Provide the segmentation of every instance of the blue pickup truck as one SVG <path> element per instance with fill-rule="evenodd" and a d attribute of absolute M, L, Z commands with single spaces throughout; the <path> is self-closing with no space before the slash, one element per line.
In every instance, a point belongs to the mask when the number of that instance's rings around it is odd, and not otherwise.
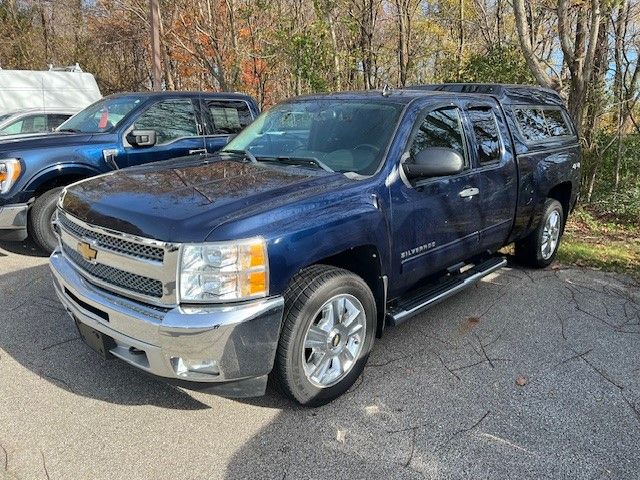
<path fill-rule="evenodd" d="M 323 405 L 346 391 L 362 372 L 374 342 L 388 326 L 397 325 L 505 265 L 506 260 L 495 253 L 503 246 L 514 242 L 517 257 L 533 267 L 545 267 L 554 260 L 567 216 L 576 204 L 580 178 L 580 149 L 575 129 L 558 94 L 537 88 L 493 85 L 429 85 L 406 90 L 344 93 L 291 99 L 271 108 L 215 155 L 136 167 L 82 181 L 66 188 L 60 198 L 56 221 L 59 245 L 50 258 L 56 292 L 87 344 L 106 357 L 115 357 L 175 384 L 225 395 L 246 396 L 263 394 L 269 374 L 291 398 L 303 405 Z"/>
<path fill-rule="evenodd" d="M 128 93 L 109 96 L 91 105 L 68 120 L 59 127 L 57 133 L 3 141 L 0 137 L 0 240 L 23 240 L 30 234 L 42 249 L 50 253 L 57 243 L 51 223 L 57 199 L 63 187 L 78 180 L 125 167 L 203 152 L 213 152 L 225 145 L 230 137 L 252 122 L 258 113 L 258 107 L 252 98 L 239 94 L 192 92 L 164 92 L 160 93 Z"/>

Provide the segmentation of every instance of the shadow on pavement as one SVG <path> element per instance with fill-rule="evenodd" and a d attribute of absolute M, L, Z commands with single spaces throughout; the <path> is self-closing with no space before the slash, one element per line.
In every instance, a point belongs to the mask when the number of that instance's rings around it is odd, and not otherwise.
<path fill-rule="evenodd" d="M 43 379 L 76 394 L 116 404 L 133 405 L 150 404 L 165 408 L 189 410 L 210 408 L 183 391 L 146 375 L 119 361 L 104 360 L 99 357 L 82 342 L 71 319 L 62 307 L 54 291 L 48 265 L 41 265 L 0 275 L 0 349 L 16 361 Z"/>
<path fill-rule="evenodd" d="M 4 242 L 0 241 L 0 250 L 4 250 L 8 252 L 20 255 L 26 255 L 28 256 L 45 258 L 50 255 L 41 250 L 30 238 L 22 242 Z M 5 256 L 7 255 L 0 251 L 0 256 Z"/>

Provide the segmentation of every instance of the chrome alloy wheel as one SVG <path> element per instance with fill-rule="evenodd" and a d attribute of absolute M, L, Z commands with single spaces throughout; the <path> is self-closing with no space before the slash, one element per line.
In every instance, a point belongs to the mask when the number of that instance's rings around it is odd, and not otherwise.
<path fill-rule="evenodd" d="M 558 244 L 561 225 L 560 214 L 557 210 L 553 210 L 548 216 L 543 229 L 541 247 L 541 255 L 544 260 L 548 260 L 554 253 Z"/>
<path fill-rule="evenodd" d="M 315 315 L 304 337 L 302 360 L 305 374 L 308 380 L 315 386 L 321 388 L 331 387 L 339 382 L 350 372 L 359 356 L 364 344 L 366 332 L 366 315 L 362 303 L 354 296 L 347 294 L 339 294 L 328 300 Z"/>

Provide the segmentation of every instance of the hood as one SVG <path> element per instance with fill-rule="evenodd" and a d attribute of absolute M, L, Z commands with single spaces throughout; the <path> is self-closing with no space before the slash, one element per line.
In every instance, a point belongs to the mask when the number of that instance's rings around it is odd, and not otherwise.
<path fill-rule="evenodd" d="M 54 148 L 64 146 L 79 144 L 85 144 L 91 141 L 94 134 L 78 133 L 54 132 L 49 133 L 21 135 L 4 137 L 0 135 L 0 151 L 12 151 L 29 150 L 41 148 Z"/>
<path fill-rule="evenodd" d="M 204 159 L 199 158 L 157 163 L 140 168 L 132 168 L 110 173 L 81 182 L 68 187 L 63 202 L 63 210 L 88 223 L 139 236 L 173 242 L 202 242 L 214 228 L 228 221 L 261 212 L 351 183 L 344 175 L 295 167 L 283 167 L 270 164 L 255 164 L 217 159 Z"/>

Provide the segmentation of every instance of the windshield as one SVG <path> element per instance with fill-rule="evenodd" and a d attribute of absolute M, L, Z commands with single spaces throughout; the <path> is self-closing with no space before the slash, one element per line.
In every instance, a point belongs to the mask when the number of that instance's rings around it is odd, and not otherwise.
<path fill-rule="evenodd" d="M 263 114 L 225 147 L 221 152 L 247 151 L 256 161 L 280 161 L 284 163 L 318 167 L 342 173 L 353 172 L 362 175 L 370 175 L 376 172 L 397 124 L 403 105 L 380 101 L 364 100 L 358 101 L 333 98 L 296 101 L 278 105 Z"/>
<path fill-rule="evenodd" d="M 120 96 L 122 97 L 107 98 L 95 103 L 73 116 L 65 122 L 60 125 L 57 130 L 62 131 L 88 133 L 98 133 L 107 132 L 116 127 L 126 116 L 131 111 L 141 103 L 143 99 L 137 96 Z"/>

